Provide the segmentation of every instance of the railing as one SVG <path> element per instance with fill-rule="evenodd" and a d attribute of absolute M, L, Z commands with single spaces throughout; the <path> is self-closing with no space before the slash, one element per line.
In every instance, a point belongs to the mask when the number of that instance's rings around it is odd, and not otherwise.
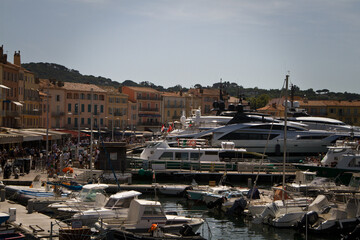
<path fill-rule="evenodd" d="M 165 108 L 182 108 L 185 106 L 181 105 L 166 105 Z"/>
<path fill-rule="evenodd" d="M 137 99 L 140 100 L 159 100 L 160 102 L 160 98 L 159 97 L 155 98 L 157 97 L 148 97 L 144 96 L 146 97 L 141 96 L 137 96 Z"/>
<path fill-rule="evenodd" d="M 151 111 L 158 112 L 159 110 L 159 108 L 139 108 L 139 111 Z"/>
<path fill-rule="evenodd" d="M 63 112 L 52 112 L 51 115 L 53 117 L 60 117 L 65 115 L 65 113 Z"/>
<path fill-rule="evenodd" d="M 8 117 L 16 117 L 20 116 L 20 112 L 16 111 L 12 111 L 6 110 L 3 112 L 5 112 L 5 116 Z"/>
<path fill-rule="evenodd" d="M 39 116 L 43 113 L 41 111 L 37 111 L 23 110 L 22 114 L 24 115 L 28 115 Z"/>
<path fill-rule="evenodd" d="M 189 171 L 203 171 L 212 172 L 227 171 L 231 171 L 239 173 L 251 173 L 253 174 L 258 172 L 263 173 L 268 173 L 281 174 L 283 169 L 282 164 L 270 163 L 266 163 L 260 164 L 259 159 L 248 159 L 243 162 L 204 162 L 184 160 L 151 160 L 147 161 L 129 158 L 129 163 L 128 168 L 135 169 L 156 169 L 154 168 L 165 170 Z M 285 164 L 286 173 L 294 173 L 297 169 L 290 164 Z"/>

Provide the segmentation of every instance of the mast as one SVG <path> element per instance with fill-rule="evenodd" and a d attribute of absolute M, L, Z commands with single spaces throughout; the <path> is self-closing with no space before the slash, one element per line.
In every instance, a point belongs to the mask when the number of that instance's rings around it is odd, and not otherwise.
<path fill-rule="evenodd" d="M 287 148 L 286 144 L 287 138 L 287 108 L 288 88 L 288 83 L 289 75 L 286 75 L 286 80 L 285 78 L 286 83 L 285 90 L 285 101 L 284 118 L 284 139 L 283 156 L 283 174 L 282 185 L 284 190 L 285 190 L 285 172 L 286 156 Z M 283 191 L 282 198 L 282 200 L 284 200 L 285 192 L 286 191 Z"/>

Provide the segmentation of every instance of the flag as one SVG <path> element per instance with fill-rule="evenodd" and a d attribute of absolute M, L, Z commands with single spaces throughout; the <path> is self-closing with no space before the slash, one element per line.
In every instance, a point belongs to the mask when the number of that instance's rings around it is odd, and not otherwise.
<path fill-rule="evenodd" d="M 165 128 L 164 124 L 163 126 L 162 124 L 161 131 L 162 132 L 164 132 Z"/>
<path fill-rule="evenodd" d="M 167 131 L 167 132 L 171 132 L 172 130 L 172 126 L 170 124 Z"/>

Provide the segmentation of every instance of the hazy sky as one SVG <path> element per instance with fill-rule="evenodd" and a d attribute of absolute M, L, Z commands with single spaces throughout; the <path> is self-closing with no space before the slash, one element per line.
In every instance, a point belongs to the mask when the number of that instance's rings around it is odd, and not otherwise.
<path fill-rule="evenodd" d="M 310 88 L 316 90 L 325 88 L 335 92 L 345 92 L 360 93 L 360 0 L 354 0 L 210 0 L 9 0 L 0 0 L 0 43 L 8 53 L 12 63 L 14 51 L 21 50 L 22 63 L 35 62 L 47 62 L 60 64 L 72 69 L 79 70 L 82 74 L 106 77 L 119 82 L 129 79 L 136 82 L 147 81 L 167 87 L 179 84 L 185 87 L 191 87 L 198 83 L 205 86 L 210 85 L 220 80 L 234 82 L 245 87 L 255 87 L 269 89 L 281 89 L 286 73 L 290 71 L 290 81 L 304 90 Z"/>

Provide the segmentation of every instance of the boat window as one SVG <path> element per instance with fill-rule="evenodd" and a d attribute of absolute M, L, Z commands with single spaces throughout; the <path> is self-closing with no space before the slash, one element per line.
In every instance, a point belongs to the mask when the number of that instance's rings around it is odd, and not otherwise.
<path fill-rule="evenodd" d="M 247 133 L 231 132 L 218 139 L 221 140 L 267 140 L 269 134 L 253 133 Z M 280 134 L 270 134 L 269 138 L 270 140 L 278 136 Z"/>
<path fill-rule="evenodd" d="M 162 212 L 160 207 L 154 206 L 147 206 L 144 211 L 144 216 L 162 216 L 164 215 L 163 212 Z"/>
<path fill-rule="evenodd" d="M 249 127 L 249 128 L 254 129 L 266 129 L 279 130 L 283 131 L 284 130 L 284 126 L 282 125 L 276 125 L 269 124 L 265 125 L 257 125 Z M 292 126 L 287 126 L 287 130 L 292 131 L 304 131 L 304 129 L 302 128 L 300 128 Z"/>
<path fill-rule="evenodd" d="M 175 152 L 175 160 L 188 160 L 188 153 L 186 152 Z"/>
<path fill-rule="evenodd" d="M 165 152 L 158 158 L 161 160 L 173 160 L 173 152 Z"/>
<path fill-rule="evenodd" d="M 135 198 L 133 197 L 128 198 L 130 197 L 122 199 L 120 199 L 116 204 L 114 207 L 117 208 L 129 208 L 130 206 L 131 201 Z"/>
<path fill-rule="evenodd" d="M 117 199 L 113 198 L 110 198 L 107 202 L 105 206 L 105 208 L 112 208 L 116 202 Z"/>
<path fill-rule="evenodd" d="M 82 199 L 85 199 L 88 194 L 90 190 L 88 189 L 83 188 L 80 193 L 79 197 Z"/>
<path fill-rule="evenodd" d="M 205 151 L 205 155 L 216 155 L 219 153 L 216 151 Z"/>
<path fill-rule="evenodd" d="M 323 139 L 329 136 L 325 135 L 327 136 L 319 135 L 317 136 L 300 136 L 296 138 L 299 139 L 305 139 L 303 140 L 312 139 Z"/>
<path fill-rule="evenodd" d="M 195 153 L 190 153 L 190 160 L 199 160 L 202 155 L 202 153 L 197 152 Z"/>

